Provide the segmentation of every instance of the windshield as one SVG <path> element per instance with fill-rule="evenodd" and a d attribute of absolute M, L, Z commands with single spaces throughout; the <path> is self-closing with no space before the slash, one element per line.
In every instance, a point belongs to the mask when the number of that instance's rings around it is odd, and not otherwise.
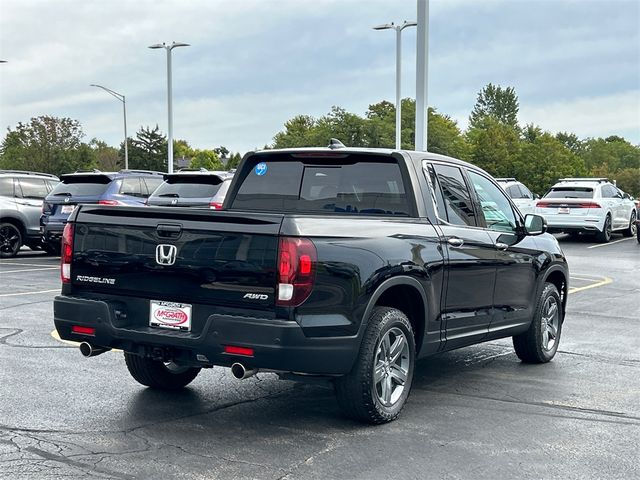
<path fill-rule="evenodd" d="M 593 188 L 585 187 L 555 187 L 545 194 L 544 198 L 593 198 Z"/>
<path fill-rule="evenodd" d="M 183 178 L 171 178 L 159 186 L 153 193 L 152 197 L 191 198 L 209 198 L 214 197 L 220 188 L 222 181 L 218 176 L 209 175 L 198 178 L 194 176 Z"/>
<path fill-rule="evenodd" d="M 405 191 L 400 167 L 392 157 L 367 155 L 345 155 L 295 154 L 255 156 L 243 169 L 241 184 L 230 208 L 235 209 L 278 212 L 328 212 L 348 214 L 408 216 L 411 210 Z"/>

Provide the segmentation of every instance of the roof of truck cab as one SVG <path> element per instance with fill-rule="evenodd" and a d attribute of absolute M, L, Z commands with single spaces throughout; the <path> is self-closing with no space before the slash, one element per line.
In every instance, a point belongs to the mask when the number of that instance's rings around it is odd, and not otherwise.
<path fill-rule="evenodd" d="M 465 161 L 444 155 L 430 152 L 406 150 L 400 150 L 385 148 L 372 148 L 350 147 L 339 148 L 317 147 L 300 147 L 298 148 L 272 149 L 268 150 L 258 150 L 253 152 L 249 152 L 250 154 L 261 155 L 279 154 L 311 153 L 315 152 L 322 153 L 347 154 L 361 154 L 390 155 L 394 153 L 405 154 L 409 155 L 413 161 L 428 160 L 432 160 L 464 166 L 470 167 L 481 170 L 481 168 Z"/>

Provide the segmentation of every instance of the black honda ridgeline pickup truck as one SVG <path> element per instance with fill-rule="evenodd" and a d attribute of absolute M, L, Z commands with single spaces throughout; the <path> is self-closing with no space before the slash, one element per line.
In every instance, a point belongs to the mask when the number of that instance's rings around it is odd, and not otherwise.
<path fill-rule="evenodd" d="M 259 371 L 274 372 L 287 379 L 333 381 L 339 404 L 349 416 L 372 424 L 395 420 L 408 398 L 417 358 L 499 338 L 512 337 L 517 356 L 524 362 L 543 363 L 550 361 L 558 349 L 566 305 L 569 275 L 566 260 L 555 238 L 546 232 L 544 218 L 534 215 L 523 216 L 490 175 L 470 164 L 432 153 L 348 148 L 333 143 L 327 148 L 261 151 L 247 154 L 238 168 L 221 211 L 176 208 L 79 205 L 71 215 L 64 230 L 61 261 L 62 293 L 54 302 L 55 325 L 61 338 L 80 342 L 83 355 L 92 357 L 110 349 L 121 349 L 131 375 L 143 385 L 161 389 L 178 389 L 190 383 L 203 367 L 228 366 L 236 378 L 245 378 Z"/>

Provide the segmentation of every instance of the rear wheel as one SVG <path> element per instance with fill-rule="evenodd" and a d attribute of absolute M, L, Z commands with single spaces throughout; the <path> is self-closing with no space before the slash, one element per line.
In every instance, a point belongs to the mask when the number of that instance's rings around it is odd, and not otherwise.
<path fill-rule="evenodd" d="M 141 384 L 155 389 L 174 390 L 183 388 L 195 379 L 200 371 L 201 368 L 180 366 L 172 362 L 163 362 L 158 360 L 154 360 L 125 352 L 125 361 L 128 369 L 133 378 Z"/>
<path fill-rule="evenodd" d="M 533 319 L 529 328 L 526 332 L 513 337 L 513 344 L 517 356 L 525 363 L 545 363 L 550 361 L 555 355 L 557 351 L 561 334 L 563 317 L 561 297 L 557 289 L 552 283 L 546 283 L 536 305 Z"/>
<path fill-rule="evenodd" d="M 595 235 L 598 242 L 604 243 L 608 243 L 611 239 L 612 231 L 611 216 L 607 215 L 602 231 Z"/>
<path fill-rule="evenodd" d="M 634 210 L 631 215 L 628 227 L 622 232 L 625 237 L 629 237 L 636 236 L 637 232 L 636 217 L 636 211 Z"/>
<path fill-rule="evenodd" d="M 339 405 L 348 416 L 367 423 L 380 424 L 392 421 L 399 415 L 409 395 L 415 364 L 415 342 L 412 327 L 406 315 L 397 309 L 386 307 L 376 307 L 369 320 L 356 363 L 351 372 L 335 380 L 335 389 Z"/>
<path fill-rule="evenodd" d="M 0 257 L 5 258 L 14 257 L 20 249 L 22 245 L 22 235 L 18 227 L 12 223 L 0 223 Z"/>

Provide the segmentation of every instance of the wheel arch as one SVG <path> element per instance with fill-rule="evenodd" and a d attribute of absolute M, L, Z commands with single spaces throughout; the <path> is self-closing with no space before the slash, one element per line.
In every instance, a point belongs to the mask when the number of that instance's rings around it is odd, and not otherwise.
<path fill-rule="evenodd" d="M 26 229 L 24 221 L 17 217 L 11 216 L 3 216 L 1 217 L 0 218 L 0 223 L 10 223 L 16 226 L 20 232 L 23 238 L 23 242 L 26 235 Z"/>
<path fill-rule="evenodd" d="M 566 315 L 566 308 L 569 289 L 569 283 L 568 272 L 559 266 L 553 266 L 548 269 L 543 278 L 542 286 L 545 283 L 551 283 L 556 286 L 561 297 L 563 317 L 562 320 L 563 322 Z"/>
<path fill-rule="evenodd" d="M 414 331 L 416 347 L 416 354 L 420 351 L 424 338 L 427 321 L 426 315 L 428 302 L 427 296 L 421 283 L 415 278 L 408 276 L 396 276 L 386 280 L 379 285 L 371 296 L 369 300 L 362 319 L 359 337 L 361 336 L 367 326 L 369 317 L 376 306 L 384 306 L 398 309 L 404 313 L 408 318 Z"/>

